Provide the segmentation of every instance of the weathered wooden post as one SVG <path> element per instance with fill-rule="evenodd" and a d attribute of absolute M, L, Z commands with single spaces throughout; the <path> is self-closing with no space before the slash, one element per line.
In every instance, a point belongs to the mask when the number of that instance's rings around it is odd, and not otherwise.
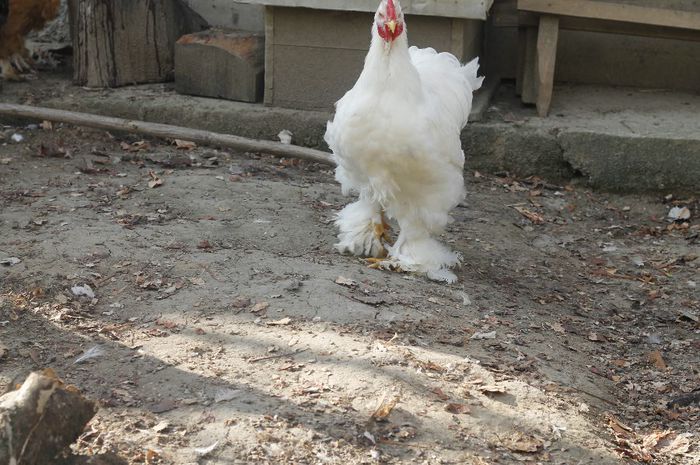
<path fill-rule="evenodd" d="M 72 29 L 72 37 L 74 52 L 74 80 L 76 84 L 92 87 L 116 87 L 131 84 L 168 81 L 172 79 L 174 66 L 174 44 L 181 35 L 202 30 L 207 26 L 205 21 L 180 0 L 69 0 L 69 11 Z"/>

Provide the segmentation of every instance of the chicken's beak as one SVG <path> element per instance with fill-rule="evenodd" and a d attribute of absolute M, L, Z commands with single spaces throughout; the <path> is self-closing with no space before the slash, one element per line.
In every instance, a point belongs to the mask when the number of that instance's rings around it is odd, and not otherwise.
<path fill-rule="evenodd" d="M 397 22 L 393 20 L 386 22 L 386 25 L 390 30 L 392 34 L 392 36 L 395 32 L 397 26 Z"/>

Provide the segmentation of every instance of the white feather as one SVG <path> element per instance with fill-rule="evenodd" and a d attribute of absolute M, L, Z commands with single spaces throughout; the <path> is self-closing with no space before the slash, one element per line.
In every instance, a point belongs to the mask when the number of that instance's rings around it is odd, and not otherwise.
<path fill-rule="evenodd" d="M 344 194 L 357 193 L 361 199 L 340 212 L 336 223 L 340 230 L 338 249 L 355 255 L 379 256 L 381 243 L 372 241 L 373 227 L 383 210 L 399 223 L 400 233 L 395 245 L 389 248 L 389 259 L 403 269 L 427 274 L 429 278 L 452 282 L 457 278 L 447 269 L 459 263 L 459 257 L 433 238 L 442 232 L 449 220 L 449 213 L 465 196 L 463 176 L 464 156 L 461 147 L 460 132 L 467 123 L 472 103 L 472 93 L 481 86 L 483 78 L 477 77 L 478 58 L 463 67 L 455 56 L 430 49 L 409 48 L 405 31 L 392 43 L 387 43 L 378 35 L 376 24 L 372 28 L 372 40 L 363 70 L 354 87 L 337 102 L 335 118 L 328 124 L 325 138 L 337 161 L 336 178 L 340 183 Z M 383 0 L 379 10 L 386 8 Z"/>

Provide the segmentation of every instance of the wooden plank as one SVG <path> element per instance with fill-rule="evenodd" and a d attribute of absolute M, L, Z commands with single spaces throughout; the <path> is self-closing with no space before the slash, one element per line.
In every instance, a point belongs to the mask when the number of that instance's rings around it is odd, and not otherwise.
<path fill-rule="evenodd" d="M 591 0 L 599 2 L 618 4 L 625 4 L 638 6 L 648 8 L 655 8 L 669 10 L 673 10 L 695 12 L 700 12 L 700 3 L 696 0 Z"/>
<path fill-rule="evenodd" d="M 583 83 L 592 85 L 641 87 L 647 89 L 666 89 L 687 90 L 693 93 L 700 92 L 700 42 L 696 41 L 683 42 L 660 39 L 653 39 L 622 35 L 594 34 L 576 31 L 564 31 L 560 21 L 560 31 L 555 82 Z"/>
<path fill-rule="evenodd" d="M 494 3 L 489 14 L 491 23 L 496 27 L 518 27 L 518 17 L 517 0 L 501 0 Z"/>
<path fill-rule="evenodd" d="M 543 117 L 547 116 L 551 104 L 553 87 L 559 29 L 559 18 L 555 16 L 543 15 L 540 19 L 537 41 L 536 69 L 537 71 L 537 97 L 536 104 L 539 116 Z"/>
<path fill-rule="evenodd" d="M 401 0 L 402 9 L 405 14 L 454 18 L 486 20 L 488 12 L 494 0 L 452 0 L 448 1 L 442 0 Z M 298 7 L 325 10 L 376 12 L 379 0 L 237 0 L 238 3 L 253 4 L 281 7 Z"/>
<path fill-rule="evenodd" d="M 484 56 L 485 54 L 484 48 L 485 24 L 484 22 L 476 20 L 462 20 L 464 25 L 463 44 L 463 56 L 458 58 L 462 61 L 466 62 L 477 56 Z M 481 64 L 486 68 L 486 61 L 485 59 Z"/>
<path fill-rule="evenodd" d="M 464 45 L 465 41 L 464 37 L 465 33 L 465 27 L 464 20 L 455 18 L 451 22 L 451 53 L 457 57 L 461 61 L 465 61 L 465 54 Z"/>
<path fill-rule="evenodd" d="M 275 45 L 274 26 L 274 7 L 267 6 L 265 9 L 265 56 L 264 93 L 263 100 L 265 105 L 272 105 L 274 100 L 274 49 Z"/>
<path fill-rule="evenodd" d="M 647 7 L 625 4 L 586 0 L 518 0 L 518 9 L 546 14 L 626 22 L 695 30 L 700 30 L 700 12 L 696 12 Z"/>
<path fill-rule="evenodd" d="M 606 33 L 677 40 L 692 41 L 700 41 L 700 31 L 648 25 L 614 21 L 584 18 L 568 17 L 560 17 L 560 30 L 569 30 Z M 521 11 L 519 23 L 521 27 L 536 27 L 539 23 L 539 15 L 535 13 Z"/>
<path fill-rule="evenodd" d="M 523 103 L 536 104 L 536 59 L 537 37 L 537 28 L 527 28 L 525 35 L 525 54 L 523 62 L 521 98 Z"/>

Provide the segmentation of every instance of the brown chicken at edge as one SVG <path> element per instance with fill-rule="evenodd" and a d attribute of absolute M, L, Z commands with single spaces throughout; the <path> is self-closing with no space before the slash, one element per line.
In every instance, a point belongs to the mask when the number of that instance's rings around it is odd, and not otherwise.
<path fill-rule="evenodd" d="M 9 0 L 9 13 L 5 22 L 0 28 L 0 76 L 7 80 L 22 80 L 18 72 L 23 73 L 31 70 L 31 57 L 25 45 L 25 36 L 33 31 L 42 29 L 46 23 L 52 20 L 57 16 L 61 0 Z"/>

